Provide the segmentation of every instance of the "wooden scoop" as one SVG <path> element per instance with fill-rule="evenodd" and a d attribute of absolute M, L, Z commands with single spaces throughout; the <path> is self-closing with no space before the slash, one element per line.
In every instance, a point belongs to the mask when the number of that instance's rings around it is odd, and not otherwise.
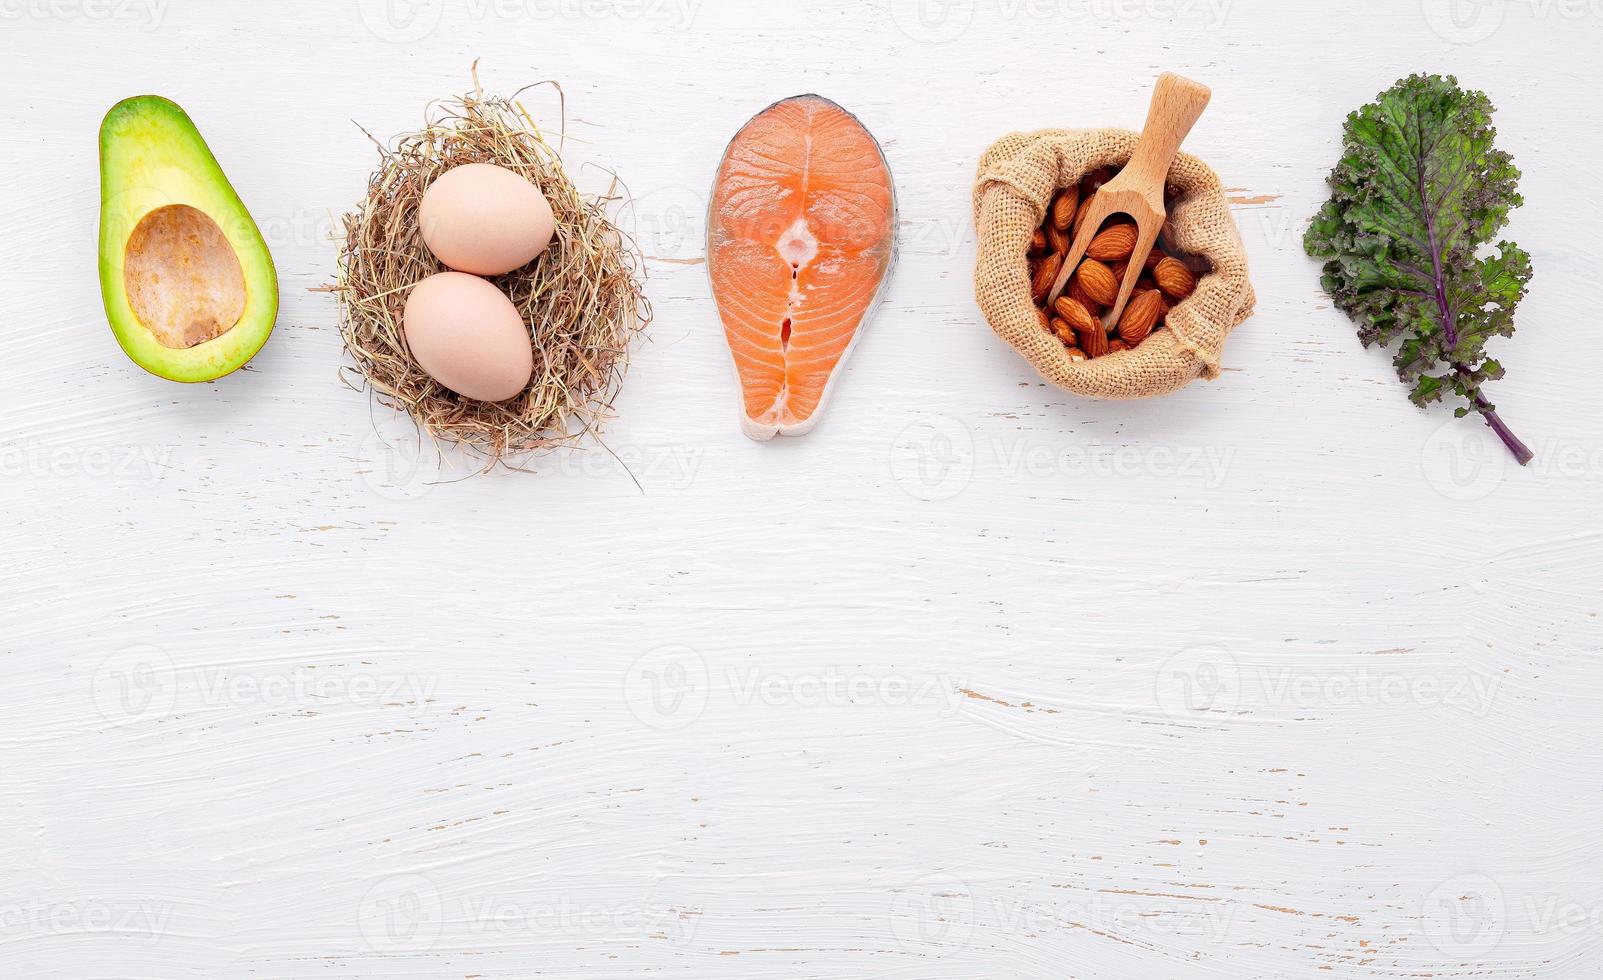
<path fill-rule="evenodd" d="M 1115 305 L 1103 322 L 1108 329 L 1119 322 L 1167 219 L 1165 200 L 1167 174 L 1179 148 L 1211 100 L 1210 88 L 1170 72 L 1159 77 L 1144 132 L 1128 164 L 1094 196 L 1082 225 L 1048 299 L 1047 308 L 1051 309 L 1080 265 L 1091 242 L 1109 218 L 1117 214 L 1127 214 L 1134 219 L 1138 231 L 1137 242 Z"/>

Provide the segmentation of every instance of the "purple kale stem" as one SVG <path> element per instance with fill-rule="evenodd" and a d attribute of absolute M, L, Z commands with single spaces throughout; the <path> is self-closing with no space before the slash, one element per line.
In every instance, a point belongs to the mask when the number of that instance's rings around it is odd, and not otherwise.
<path fill-rule="evenodd" d="M 1534 453 L 1510 430 L 1497 413 L 1478 391 L 1474 397 L 1474 405 L 1486 420 L 1487 424 L 1494 430 L 1522 467 L 1527 466 L 1534 458 Z"/>

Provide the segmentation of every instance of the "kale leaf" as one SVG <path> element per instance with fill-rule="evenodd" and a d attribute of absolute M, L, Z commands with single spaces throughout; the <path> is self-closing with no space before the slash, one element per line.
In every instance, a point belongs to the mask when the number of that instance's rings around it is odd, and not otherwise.
<path fill-rule="evenodd" d="M 1516 190 L 1520 174 L 1509 155 L 1494 148 L 1493 108 L 1485 93 L 1462 90 L 1454 77 L 1416 75 L 1402 80 L 1346 120 L 1343 158 L 1328 179 L 1333 192 L 1307 233 L 1304 244 L 1310 256 L 1328 259 L 1321 282 L 1338 307 L 1357 321 L 1364 346 L 1397 344 L 1395 366 L 1416 404 L 1426 406 L 1451 393 L 1465 401 L 1457 416 L 1479 413 L 1523 466 L 1533 458 L 1532 452 L 1509 430 L 1483 392 L 1484 383 L 1503 377 L 1503 367 L 1484 352 L 1490 337 L 1513 335 L 1515 311 L 1533 274 L 1529 255 L 1508 241 L 1487 247 L 1523 200 Z"/>

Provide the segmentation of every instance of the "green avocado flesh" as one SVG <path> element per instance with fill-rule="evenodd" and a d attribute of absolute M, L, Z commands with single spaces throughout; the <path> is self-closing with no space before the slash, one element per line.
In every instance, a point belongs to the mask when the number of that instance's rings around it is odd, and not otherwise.
<path fill-rule="evenodd" d="M 279 289 L 274 264 L 262 235 L 188 115 L 175 103 L 156 96 L 140 96 L 120 103 L 107 114 L 100 133 L 102 207 L 99 246 L 99 270 L 107 319 L 122 348 L 135 363 L 159 377 L 181 382 L 206 382 L 225 376 L 249 362 L 265 344 L 276 320 Z"/>

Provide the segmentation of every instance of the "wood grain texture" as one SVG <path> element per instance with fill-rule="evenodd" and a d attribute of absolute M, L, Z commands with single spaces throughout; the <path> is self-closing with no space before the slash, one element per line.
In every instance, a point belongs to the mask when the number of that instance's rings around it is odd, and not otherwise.
<path fill-rule="evenodd" d="M 1 589 L 0 977 L 155 980 L 593 977 L 1129 980 L 1354 977 L 1593 978 L 1603 976 L 1603 756 L 1599 756 L 1603 463 L 1594 318 L 1602 134 L 1572 108 L 1596 102 L 1603 20 L 1595 5 L 1422 0 L 1141 2 L 610 0 L 4 4 L 0 51 L 9 125 L 0 130 L 3 506 L 10 517 Z M 658 320 L 632 367 L 609 449 L 545 460 L 538 475 L 470 479 L 439 469 L 405 425 L 343 385 L 330 279 L 335 218 L 360 198 L 380 137 L 417 125 L 427 100 L 465 89 L 476 56 L 489 89 L 559 78 L 568 92 L 568 156 L 589 189 L 627 181 Z M 1261 312 L 1231 340 L 1223 378 L 1153 404 L 1090 404 L 1048 389 L 977 319 L 969 190 L 976 155 L 1006 130 L 1139 123 L 1161 69 L 1206 81 L 1215 101 L 1186 144 L 1227 178 L 1254 266 Z M 1494 397 L 1538 459 L 1518 473 L 1484 427 L 1411 408 L 1384 355 L 1362 350 L 1299 248 L 1349 112 L 1410 70 L 1452 70 L 1499 105 L 1500 140 L 1527 172 L 1510 237 L 1532 251 L 1538 274 Z M 885 144 L 905 215 L 899 274 L 818 432 L 783 446 L 748 443 L 701 260 L 707 185 L 727 140 L 757 108 L 807 90 L 851 107 Z M 94 274 L 96 126 L 109 105 L 142 90 L 172 96 L 192 114 L 273 247 L 284 289 L 278 332 L 250 369 L 213 386 L 170 386 L 129 365 L 104 325 Z M 556 101 L 531 92 L 530 111 L 555 126 Z"/>

